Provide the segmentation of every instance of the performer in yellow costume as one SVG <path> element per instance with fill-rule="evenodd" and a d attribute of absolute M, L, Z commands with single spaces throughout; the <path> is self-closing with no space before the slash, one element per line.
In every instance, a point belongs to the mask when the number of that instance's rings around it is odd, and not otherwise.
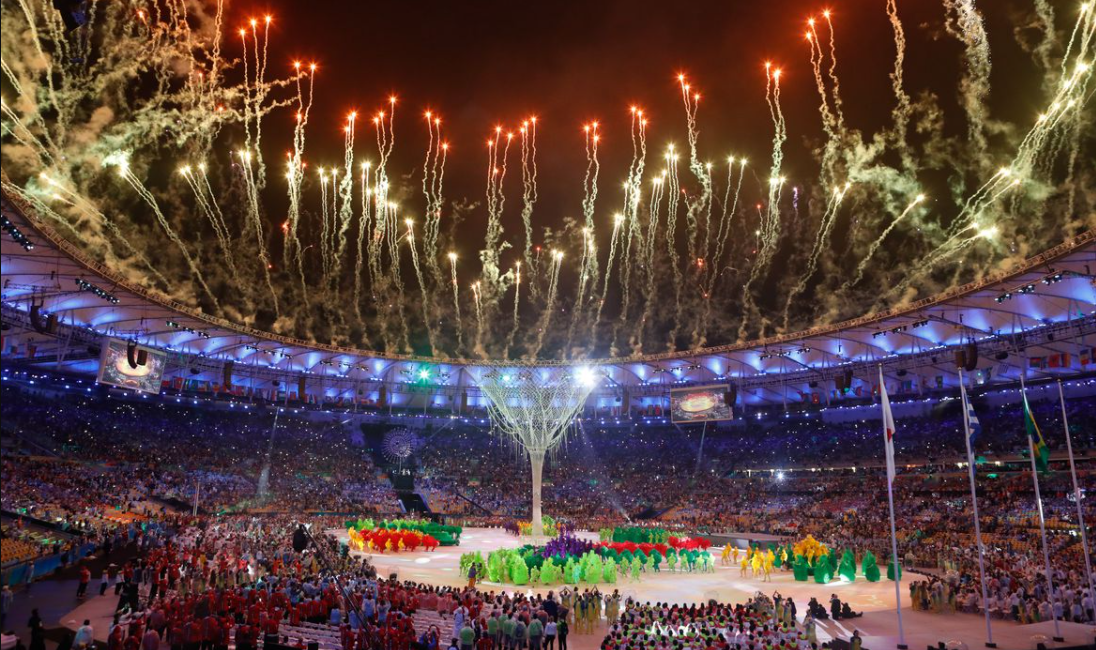
<path fill-rule="evenodd" d="M 608 597 L 606 604 L 606 617 L 610 626 L 616 623 L 619 618 L 619 610 L 621 599 L 621 597 L 618 590 L 614 590 L 613 594 Z"/>
<path fill-rule="evenodd" d="M 578 610 L 580 619 L 578 630 L 579 633 L 592 633 L 594 624 L 594 620 L 597 615 L 595 602 L 597 599 L 594 595 L 587 591 L 580 597 Z"/>
<path fill-rule="evenodd" d="M 729 564 L 730 562 L 731 545 L 729 544 L 725 545 L 721 555 L 721 564 L 725 566 Z"/>

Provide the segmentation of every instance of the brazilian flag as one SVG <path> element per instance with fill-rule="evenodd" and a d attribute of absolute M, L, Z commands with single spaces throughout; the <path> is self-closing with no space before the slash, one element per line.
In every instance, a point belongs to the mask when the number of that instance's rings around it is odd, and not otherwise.
<path fill-rule="evenodd" d="M 1039 471 L 1044 473 L 1049 471 L 1049 450 L 1038 427 L 1025 395 L 1024 398 L 1024 415 L 1026 432 L 1030 440 L 1036 466 Z"/>

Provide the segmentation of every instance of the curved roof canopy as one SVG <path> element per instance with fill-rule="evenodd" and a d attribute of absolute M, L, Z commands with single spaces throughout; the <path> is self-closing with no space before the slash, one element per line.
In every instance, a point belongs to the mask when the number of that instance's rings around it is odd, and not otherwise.
<path fill-rule="evenodd" d="M 733 383 L 746 404 L 796 402 L 811 393 L 831 394 L 832 380 L 848 372 L 867 386 L 881 364 L 889 383 L 913 385 L 915 390 L 952 386 L 957 382 L 955 351 L 973 340 L 979 352 L 978 382 L 1014 381 L 1025 367 L 1029 376 L 1070 375 L 1085 370 L 1096 329 L 1096 232 L 1088 231 L 1007 271 L 899 309 L 805 331 L 746 343 L 691 351 L 587 362 L 606 376 L 597 392 L 607 398 L 626 389 L 635 398 L 662 396 L 672 386 Z M 447 360 L 385 354 L 300 341 L 234 324 L 150 293 L 90 259 L 33 214 L 32 210 L 5 192 L 2 198 L 4 226 L 2 249 L 4 357 L 73 372 L 95 373 L 99 357 L 91 351 L 105 337 L 122 338 L 172 353 L 167 376 L 219 381 L 229 361 L 235 384 L 261 389 L 305 378 L 311 390 L 329 395 L 364 395 L 387 383 L 390 395 L 406 391 L 399 387 L 415 383 L 417 392 L 446 400 L 463 391 L 477 396 L 476 379 L 490 368 L 502 366 L 538 367 L 547 372 L 585 362 Z M 42 312 L 59 316 L 56 334 L 39 332 L 30 316 L 33 304 Z"/>

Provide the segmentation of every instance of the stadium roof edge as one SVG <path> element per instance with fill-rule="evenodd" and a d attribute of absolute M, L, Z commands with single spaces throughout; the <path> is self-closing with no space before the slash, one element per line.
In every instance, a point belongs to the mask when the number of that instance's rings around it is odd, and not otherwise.
<path fill-rule="evenodd" d="M 585 364 L 602 366 L 657 363 L 687 360 L 760 350 L 791 344 L 805 344 L 815 339 L 831 337 L 856 329 L 873 328 L 879 331 L 891 329 L 885 324 L 912 318 L 922 319 L 926 310 L 948 305 L 998 285 L 1012 281 L 1082 250 L 1096 242 L 1096 230 L 1087 230 L 1054 247 L 1009 268 L 990 274 L 978 281 L 958 286 L 941 293 L 887 310 L 836 323 L 744 342 L 684 351 L 647 354 L 625 357 L 566 360 L 535 360 L 459 359 L 395 354 L 307 341 L 235 323 L 199 310 L 138 286 L 116 271 L 92 259 L 47 223 L 27 201 L 9 191 L 10 182 L 4 173 L 2 197 L 3 211 L 28 225 L 54 249 L 87 271 L 134 298 L 212 328 L 222 329 L 225 335 L 239 335 L 299 350 L 369 359 L 456 366 L 481 366 L 546 367 Z M 6 266 L 3 275 L 9 275 Z"/>

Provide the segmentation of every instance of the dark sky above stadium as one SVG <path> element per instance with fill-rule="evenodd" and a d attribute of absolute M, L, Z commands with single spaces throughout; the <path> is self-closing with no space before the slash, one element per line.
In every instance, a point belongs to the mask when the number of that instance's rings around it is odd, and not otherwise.
<path fill-rule="evenodd" d="M 183 149 L 162 136 L 182 121 L 154 107 L 149 121 L 126 87 L 104 93 L 99 80 L 65 87 L 75 97 L 57 105 L 58 158 L 83 171 L 74 180 L 148 242 L 148 250 L 169 239 L 179 255 L 164 261 L 171 277 L 193 279 L 196 287 L 178 287 L 150 263 L 135 264 L 133 276 L 218 314 L 230 303 L 232 318 L 306 339 L 395 351 L 436 348 L 459 355 L 547 357 L 686 349 L 750 339 L 883 309 L 930 294 L 1052 245 L 1091 214 L 1089 170 L 1062 161 L 1085 160 L 1087 118 L 1072 113 L 1039 129 L 1076 128 L 1067 149 L 1059 138 L 1024 139 L 1059 85 L 1061 58 L 1080 11 L 1077 0 L 1043 3 L 1020 0 L 789 0 L 712 3 L 391 3 L 230 0 L 223 22 L 224 55 L 235 62 L 223 80 L 229 97 L 253 81 L 239 45 L 263 43 L 263 80 L 273 80 L 260 133 L 245 102 L 214 141 L 190 140 Z M 368 229 L 368 215 L 355 220 L 350 179 L 333 195 L 326 170 L 380 159 L 371 118 L 397 97 L 393 150 L 374 189 L 408 225 Z M 526 239 L 519 136 L 510 148 L 502 202 L 496 186 L 487 194 L 489 140 L 497 129 L 512 131 L 537 116 L 537 197 Z M 320 66 L 302 85 L 313 88 L 300 184 L 284 185 L 280 159 L 290 148 L 298 113 L 293 61 Z M 624 215 L 624 184 L 633 156 L 630 107 L 644 109 L 648 150 L 633 219 Z M 425 111 L 441 116 L 447 149 L 444 186 L 423 196 L 422 174 L 429 136 Z M 104 39 L 100 49 L 123 65 L 146 33 L 111 25 L 120 42 Z M 213 160 L 214 190 L 181 181 L 184 161 Z M 265 162 L 254 181 L 245 163 L 220 164 L 251 143 L 261 148 Z M 230 208 L 228 218 L 190 219 L 204 191 Z M 589 173 L 583 125 L 598 122 L 600 173 Z M 6 147 L 5 155 L 25 162 L 24 179 L 40 178 L 34 147 Z M 813 70 L 807 20 L 815 16 L 826 69 Z M 173 71 L 197 63 L 152 39 L 152 56 L 167 56 Z M 125 170 L 138 166 L 126 187 L 104 184 L 105 165 Z M 679 75 L 701 96 L 688 128 Z M 670 143 L 680 155 L 657 192 L 651 190 Z M 358 114 L 356 148 L 344 152 L 344 128 L 352 111 Z M 150 196 L 172 201 L 178 237 Z M 88 135 L 59 128 L 83 120 L 100 135 L 89 149 Z M 734 183 L 726 173 L 728 156 L 751 161 Z M 255 251 L 228 241 L 236 233 L 257 235 Z M 526 242 L 556 249 L 552 256 L 524 255 Z M 696 141 L 697 163 L 713 163 L 711 175 L 691 161 L 687 134 Z M 898 50 L 904 52 L 903 81 L 891 83 Z M 269 39 L 245 28 L 271 17 Z M 26 87 L 46 83 L 32 66 L 25 66 Z M 519 299 L 518 260 L 530 289 Z M 967 211 L 973 191 L 994 188 Z M 574 342 L 581 331 L 595 332 L 588 346 Z M 644 256 L 631 249 L 645 227 Z M 467 320 L 475 325 L 472 344 L 462 334 Z M 211 42 L 211 22 L 194 19 Z M 628 223 L 627 237 L 609 226 Z M 515 315 L 501 323 L 504 303 Z M 906 34 L 900 48 L 894 24 Z M 118 24 L 133 19 L 115 10 Z"/>
<path fill-rule="evenodd" d="M 315 110 L 310 134 L 311 158 L 321 165 L 341 157 L 341 129 L 346 112 L 354 109 L 370 114 L 383 107 L 389 94 L 398 95 L 395 170 L 413 172 L 421 163 L 427 135 L 422 113 L 429 108 L 443 115 L 445 136 L 452 147 L 446 174 L 446 195 L 482 198 L 486 176 L 486 138 L 497 124 L 514 129 L 523 118 L 537 114 L 541 199 L 537 212 L 541 224 L 555 222 L 553 215 L 578 214 L 585 161 L 581 125 L 596 119 L 601 124 L 603 211 L 610 210 L 630 159 L 629 106 L 642 106 L 649 117 L 648 144 L 657 152 L 672 142 L 684 147 L 685 117 L 676 75 L 683 72 L 702 95 L 699 116 L 701 158 L 722 162 L 730 154 L 748 157 L 763 180 L 771 148 L 772 125 L 764 99 L 765 60 L 784 69 L 782 101 L 788 122 L 785 171 L 792 183 L 810 183 L 817 177 L 817 165 L 809 158 L 808 143 L 822 136 L 805 35 L 806 19 L 830 8 L 837 37 L 838 66 L 849 121 L 870 133 L 887 121 L 893 101 L 888 78 L 896 51 L 883 0 L 771 0 L 764 2 L 641 2 L 614 0 L 588 3 L 432 2 L 295 2 L 233 6 L 240 19 L 270 11 L 275 17 L 272 40 L 280 57 L 319 61 Z M 954 108 L 962 47 L 944 32 L 945 9 L 939 1 L 898 2 L 907 38 L 906 85 L 912 94 L 928 87 L 938 93 L 945 109 Z M 1015 37 L 1030 8 L 1022 2 L 995 2 L 983 9 L 994 55 L 992 106 L 1002 120 L 1023 122 L 1038 109 L 1039 96 L 1017 84 L 1037 81 L 1030 59 L 1022 54 Z M 946 124 L 961 135 L 963 126 L 958 115 Z M 520 191 L 520 178 L 513 174 L 511 193 Z M 359 137 L 372 135 L 372 125 L 364 123 Z"/>

